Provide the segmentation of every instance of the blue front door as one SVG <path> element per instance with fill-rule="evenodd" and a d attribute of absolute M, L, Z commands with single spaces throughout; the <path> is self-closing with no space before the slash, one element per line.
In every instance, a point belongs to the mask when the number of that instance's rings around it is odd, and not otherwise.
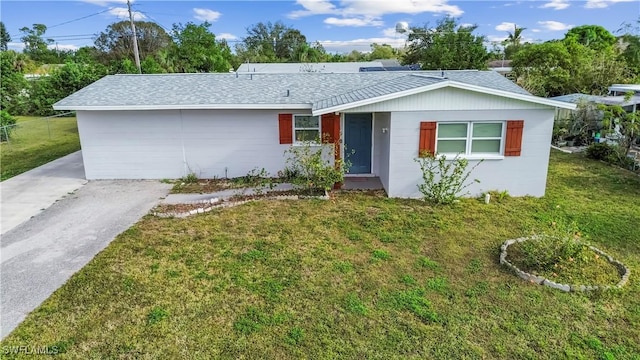
<path fill-rule="evenodd" d="M 357 113 L 355 114 L 345 114 L 345 129 L 344 133 L 345 155 L 346 159 L 352 163 L 348 173 L 355 174 L 367 174 L 371 173 L 372 128 L 372 113 Z"/>

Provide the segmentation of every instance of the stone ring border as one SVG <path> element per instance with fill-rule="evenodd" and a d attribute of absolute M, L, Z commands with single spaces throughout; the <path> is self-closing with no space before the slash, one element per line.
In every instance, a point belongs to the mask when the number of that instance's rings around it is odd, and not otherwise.
<path fill-rule="evenodd" d="M 538 276 L 523 271 L 511 263 L 506 259 L 507 255 L 507 250 L 509 246 L 515 243 L 519 243 L 530 240 L 535 240 L 539 238 L 537 235 L 530 237 L 523 237 L 515 239 L 506 240 L 501 246 L 500 263 L 506 266 L 515 272 L 523 280 L 546 286 L 567 292 L 581 292 L 597 290 L 607 290 L 615 288 L 622 288 L 628 282 L 630 275 L 630 269 L 619 261 L 614 259 L 603 251 L 593 246 L 588 245 L 589 249 L 602 256 L 618 269 L 619 274 L 622 276 L 620 281 L 614 286 L 592 285 L 577 285 L 557 283 L 540 276 Z"/>

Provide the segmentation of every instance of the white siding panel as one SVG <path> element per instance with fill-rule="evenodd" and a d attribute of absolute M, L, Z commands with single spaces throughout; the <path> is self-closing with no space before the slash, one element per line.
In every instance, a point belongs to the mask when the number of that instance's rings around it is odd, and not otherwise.
<path fill-rule="evenodd" d="M 403 97 L 345 110 L 342 112 L 377 112 L 400 111 L 442 110 L 493 110 L 516 109 L 548 109 L 548 106 L 514 99 L 481 93 L 473 91 L 447 87 L 418 94 Z"/>
<path fill-rule="evenodd" d="M 476 178 L 481 180 L 467 189 L 473 197 L 487 190 L 507 190 L 511 195 L 518 196 L 530 195 L 535 196 L 543 196 L 545 192 L 550 145 L 553 124 L 554 110 L 549 108 L 545 110 L 466 111 L 393 112 L 391 116 L 391 148 L 393 152 L 390 163 L 388 195 L 394 197 L 407 197 L 416 198 L 421 197 L 416 185 L 421 181 L 421 174 L 418 165 L 413 161 L 418 152 L 419 134 L 419 122 L 424 121 L 517 120 L 525 120 L 524 126 L 521 157 L 506 157 L 500 160 L 485 160 L 471 174 L 470 179 Z M 470 168 L 478 162 L 470 161 Z"/>
<path fill-rule="evenodd" d="M 289 145 L 279 145 L 278 110 L 194 110 L 172 111 L 78 111 L 78 121 L 87 179 L 147 179 L 178 178 L 192 171 L 200 178 L 225 177 L 235 177 L 245 175 L 254 168 L 264 168 L 273 174 L 283 169 L 285 163 L 284 152 Z M 296 113 L 303 113 L 308 111 L 286 111 Z"/>

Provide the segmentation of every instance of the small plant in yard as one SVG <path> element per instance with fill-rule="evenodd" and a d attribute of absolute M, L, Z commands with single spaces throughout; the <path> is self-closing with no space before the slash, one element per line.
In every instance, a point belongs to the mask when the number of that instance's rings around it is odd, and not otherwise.
<path fill-rule="evenodd" d="M 520 243 L 519 246 L 521 256 L 519 261 L 526 269 L 552 270 L 557 263 L 563 260 L 576 259 L 587 246 L 581 239 L 581 234 L 574 225 L 569 227 L 559 226 L 553 222 L 551 231 L 538 236 L 533 240 Z"/>
<path fill-rule="evenodd" d="M 419 165 L 422 173 L 423 183 L 417 185 L 425 200 L 431 202 L 438 204 L 450 204 L 463 195 L 463 190 L 470 186 L 474 182 L 480 182 L 477 178 L 470 182 L 467 181 L 471 173 L 482 161 L 480 161 L 469 170 L 467 168 L 469 164 L 468 160 L 457 155 L 451 160 L 447 159 L 445 155 L 441 155 L 437 156 L 429 152 L 423 152 L 415 160 Z"/>
<path fill-rule="evenodd" d="M 289 332 L 286 339 L 289 344 L 293 345 L 297 345 L 299 344 L 303 341 L 304 337 L 304 330 L 298 327 L 293 327 Z"/>
<path fill-rule="evenodd" d="M 199 180 L 198 176 L 193 172 L 189 172 L 188 174 L 184 176 L 180 179 L 182 183 L 189 184 L 193 184 L 198 182 Z"/>
<path fill-rule="evenodd" d="M 274 180 L 266 169 L 262 168 L 255 168 L 250 171 L 244 176 L 233 180 L 237 185 L 241 185 L 245 186 L 254 187 L 255 193 L 259 195 L 265 192 L 266 188 L 267 189 L 272 191 L 276 184 Z"/>
<path fill-rule="evenodd" d="M 290 180 L 293 185 L 306 191 L 311 194 L 315 190 L 330 191 L 336 183 L 340 183 L 344 180 L 344 176 L 350 166 L 349 161 L 345 161 L 341 159 L 335 159 L 332 164 L 331 158 L 335 158 L 335 152 L 339 151 L 338 148 L 330 145 L 325 145 L 328 141 L 322 142 L 320 138 L 315 141 L 305 141 L 301 143 L 292 145 L 285 153 L 287 157 L 286 163 L 287 165 L 283 172 L 289 176 Z M 325 151 L 332 146 L 333 152 Z"/>
<path fill-rule="evenodd" d="M 152 325 L 161 321 L 168 317 L 168 315 L 169 315 L 167 311 L 160 307 L 154 307 L 148 314 L 147 319 L 148 325 Z"/>
<path fill-rule="evenodd" d="M 372 257 L 375 259 L 384 260 L 388 260 L 390 257 L 389 253 L 386 251 L 377 249 L 372 252 Z"/>

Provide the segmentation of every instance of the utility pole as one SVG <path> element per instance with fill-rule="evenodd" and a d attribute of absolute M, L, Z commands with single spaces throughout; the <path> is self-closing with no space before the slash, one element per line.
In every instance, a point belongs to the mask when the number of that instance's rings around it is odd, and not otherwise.
<path fill-rule="evenodd" d="M 129 17 L 132 31 L 132 35 L 134 54 L 136 66 L 138 70 L 138 73 L 142 74 L 141 73 L 141 68 L 139 55 L 138 44 L 135 25 L 131 8 L 130 0 L 127 0 L 127 2 Z"/>

